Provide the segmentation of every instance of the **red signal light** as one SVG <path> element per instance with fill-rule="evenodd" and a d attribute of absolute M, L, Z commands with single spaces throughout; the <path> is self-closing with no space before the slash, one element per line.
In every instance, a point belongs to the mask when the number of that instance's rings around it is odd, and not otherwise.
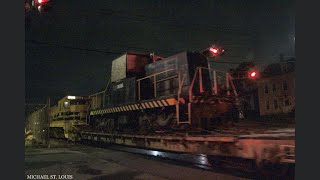
<path fill-rule="evenodd" d="M 250 75 L 251 77 L 255 77 L 256 76 L 256 72 L 252 72 Z"/>
<path fill-rule="evenodd" d="M 200 51 L 204 56 L 208 58 L 213 57 L 220 56 L 225 54 L 225 49 L 224 49 L 220 46 L 216 45 L 212 45 L 212 46 L 207 48 L 204 50 Z"/>
<path fill-rule="evenodd" d="M 49 0 L 38 0 L 38 2 L 39 4 L 49 2 Z"/>
<path fill-rule="evenodd" d="M 249 73 L 249 78 L 256 78 L 257 76 L 257 72 L 256 71 L 252 71 L 250 72 Z"/>
<path fill-rule="evenodd" d="M 210 48 L 210 51 L 215 54 L 218 54 L 218 49 L 216 48 Z"/>

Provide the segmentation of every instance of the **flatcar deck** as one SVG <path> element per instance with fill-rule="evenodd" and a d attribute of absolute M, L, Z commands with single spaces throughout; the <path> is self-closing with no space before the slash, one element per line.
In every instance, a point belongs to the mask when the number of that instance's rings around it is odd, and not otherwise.
<path fill-rule="evenodd" d="M 80 132 L 78 140 L 98 143 L 106 143 L 130 146 L 142 148 L 186 153 L 233 157 L 238 157 L 255 160 L 259 162 L 263 160 L 267 160 L 276 163 L 295 163 L 295 158 L 294 154 L 295 150 L 295 131 L 294 127 L 281 128 L 276 126 L 272 128 L 260 126 L 260 128 L 250 129 L 242 127 L 240 125 L 233 128 L 222 128 L 215 131 L 206 132 L 205 134 L 176 132 L 160 132 L 146 135 L 128 134 L 113 134 L 97 132 Z M 251 126 L 259 126 L 259 122 Z"/>

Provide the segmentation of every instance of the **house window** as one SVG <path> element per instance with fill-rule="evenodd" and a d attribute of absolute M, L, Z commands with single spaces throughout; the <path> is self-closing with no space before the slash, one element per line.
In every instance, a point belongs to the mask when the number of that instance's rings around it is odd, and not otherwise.
<path fill-rule="evenodd" d="M 270 106 L 269 101 L 266 101 L 266 109 L 269 110 L 270 108 Z"/>
<path fill-rule="evenodd" d="M 289 99 L 285 100 L 285 106 L 289 106 L 290 104 Z"/>
<path fill-rule="evenodd" d="M 283 89 L 286 90 L 288 89 L 287 81 L 284 81 L 283 84 Z"/>
<path fill-rule="evenodd" d="M 274 109 L 278 109 L 278 104 L 277 100 L 274 100 Z"/>
<path fill-rule="evenodd" d="M 266 83 L 265 88 L 264 90 L 267 95 L 268 91 L 268 85 Z"/>
<path fill-rule="evenodd" d="M 276 90 L 276 84 L 273 84 L 273 92 L 277 91 Z"/>

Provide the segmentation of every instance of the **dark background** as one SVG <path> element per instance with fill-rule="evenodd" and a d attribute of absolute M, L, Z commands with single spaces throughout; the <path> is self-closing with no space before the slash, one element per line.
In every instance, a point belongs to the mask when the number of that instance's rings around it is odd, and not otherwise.
<path fill-rule="evenodd" d="M 244 61 L 253 61 L 262 66 L 269 63 L 279 61 L 280 52 L 287 58 L 295 56 L 295 1 L 287 0 L 252 1 L 248 0 L 225 0 L 193 1 L 189 0 L 181 1 L 154 1 L 150 0 L 130 1 L 113 1 L 97 0 L 93 1 L 75 0 L 68 1 L 57 1 L 51 12 L 43 14 L 31 14 L 31 23 L 26 25 L 25 36 L 25 90 L 26 102 L 43 103 L 49 96 L 54 101 L 66 95 L 88 95 L 104 88 L 108 80 L 111 66 L 111 61 L 127 51 L 152 52 L 164 57 L 169 56 L 184 50 L 202 50 L 217 41 L 227 49 L 227 53 L 223 58 L 217 59 L 223 63 L 217 63 L 215 68 L 229 69 Z"/>

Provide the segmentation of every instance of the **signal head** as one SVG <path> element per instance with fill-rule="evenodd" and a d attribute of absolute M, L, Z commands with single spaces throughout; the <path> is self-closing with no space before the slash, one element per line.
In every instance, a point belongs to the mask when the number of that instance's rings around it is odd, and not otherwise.
<path fill-rule="evenodd" d="M 256 70 L 253 70 L 249 71 L 248 75 L 250 79 L 256 79 L 258 76 L 258 72 Z"/>
<path fill-rule="evenodd" d="M 203 52 L 201 53 L 207 57 L 211 57 L 220 56 L 224 54 L 225 53 L 225 49 L 224 49 L 221 47 L 216 45 L 212 45 L 212 46 L 202 51 Z"/>
<path fill-rule="evenodd" d="M 215 55 L 217 55 L 219 53 L 219 49 L 217 48 L 212 48 L 212 46 L 209 50 Z"/>

